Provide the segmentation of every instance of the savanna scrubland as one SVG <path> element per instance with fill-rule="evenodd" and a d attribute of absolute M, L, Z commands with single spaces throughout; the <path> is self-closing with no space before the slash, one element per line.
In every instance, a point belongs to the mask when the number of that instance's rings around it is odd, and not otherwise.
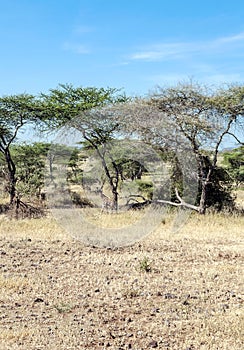
<path fill-rule="evenodd" d="M 120 95 L 114 97 L 115 89 L 77 88 L 65 84 L 37 98 L 31 95 L 7 96 L 0 98 L 0 168 L 2 201 L 0 205 L 0 349 L 146 349 L 150 348 L 184 350 L 240 349 L 244 347 L 243 328 L 243 145 L 238 132 L 243 126 L 243 86 L 234 86 L 212 92 L 192 83 L 168 89 L 160 89 L 149 98 L 132 100 Z M 61 206 L 67 211 L 65 192 L 75 201 L 75 212 L 85 214 L 85 219 L 100 227 L 107 228 L 133 225 L 136 221 L 141 220 L 141 225 L 136 225 L 133 234 L 137 236 L 151 218 L 149 214 L 142 219 L 148 204 L 159 204 L 167 209 L 152 232 L 130 245 L 118 246 L 97 246 L 76 238 L 52 214 Z M 49 129 L 72 128 L 81 132 L 82 158 L 77 148 L 73 154 L 66 148 L 60 151 L 59 145 L 51 154 L 46 144 L 20 145 L 16 142 L 18 134 L 30 122 L 43 133 Z M 154 175 L 146 170 L 145 151 L 148 144 L 160 154 L 168 169 L 162 184 L 151 181 Z M 142 159 L 130 158 L 127 146 L 110 148 L 117 136 L 134 136 L 142 142 Z M 232 136 L 241 147 L 220 154 L 220 145 L 226 135 Z M 44 175 L 51 181 L 54 198 L 51 209 L 42 200 L 47 194 L 42 191 L 45 186 Z M 189 213 L 186 222 L 173 231 L 172 224 L 178 211 Z M 92 202 L 91 198 L 104 198 L 104 188 L 111 201 L 111 210 L 101 210 L 102 203 Z M 85 174 L 80 164 L 84 159 L 84 150 L 86 159 L 97 156 L 96 161 Z M 91 195 L 87 200 L 75 190 L 82 182 Z M 125 190 L 124 212 L 117 210 L 120 203 L 121 189 L 126 182 Z M 60 177 L 60 169 L 65 165 L 63 159 L 68 152 L 68 172 Z M 45 161 L 48 162 L 49 173 L 44 174 Z M 194 168 L 186 161 L 195 158 Z M 191 185 L 194 181 L 197 185 L 193 191 Z M 154 153 L 150 153 L 150 159 L 154 158 Z M 60 161 L 54 164 L 54 158 Z"/>

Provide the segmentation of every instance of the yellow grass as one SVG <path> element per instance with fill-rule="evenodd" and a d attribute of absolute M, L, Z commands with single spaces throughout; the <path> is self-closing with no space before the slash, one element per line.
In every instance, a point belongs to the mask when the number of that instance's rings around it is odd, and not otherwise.
<path fill-rule="evenodd" d="M 70 237 L 58 223 L 55 219 L 51 217 L 51 216 L 39 219 L 26 219 L 20 220 L 10 219 L 5 216 L 0 216 L 0 237 L 4 237 L 8 239 L 26 239 L 31 238 L 29 239 L 44 240 L 58 240 L 60 239 L 65 241 L 70 239 Z"/>
<path fill-rule="evenodd" d="M 0 276 L 0 295 L 5 293 L 7 291 L 12 290 L 16 292 L 21 290 L 27 286 L 28 284 L 28 279 L 23 277 L 6 277 Z"/>
<path fill-rule="evenodd" d="M 160 240 L 166 238 L 174 239 L 181 238 L 185 236 L 197 239 L 219 238 L 236 239 L 243 237 L 244 227 L 244 215 L 210 214 L 202 216 L 193 212 L 190 214 L 184 212 L 181 219 L 181 214 L 169 213 L 159 213 L 161 224 L 155 226 L 155 231 L 149 236 L 156 240 Z M 39 219 L 28 219 L 20 220 L 8 219 L 5 215 L 0 215 L 0 237 L 4 237 L 10 239 L 21 239 L 60 240 L 72 240 L 72 237 L 67 230 L 62 227 L 62 221 L 56 220 L 50 215 L 47 217 Z M 116 214 L 104 213 L 97 209 L 85 209 L 85 215 L 83 211 L 82 216 L 84 220 L 94 224 L 96 230 L 96 227 L 109 228 L 126 228 L 135 225 L 136 229 L 140 231 L 140 226 L 136 226 L 139 221 L 139 225 L 151 220 L 151 215 L 147 215 L 147 211 L 130 211 Z M 175 220 L 179 223 L 174 224 Z"/>
<path fill-rule="evenodd" d="M 151 348 L 152 341 L 156 341 L 159 349 L 177 350 L 181 349 L 204 350 L 240 350 L 244 347 L 243 330 L 243 237 L 244 217 L 239 215 L 209 214 L 203 217 L 193 213 L 188 217 L 184 211 L 177 215 L 171 211 L 160 216 L 160 224 L 140 241 L 131 246 L 117 249 L 87 247 L 81 242 L 73 240 L 72 236 L 51 216 L 40 219 L 10 220 L 0 215 L 0 256 L 1 260 L 0 283 L 0 350 L 75 349 L 125 349 L 144 350 Z M 150 221 L 151 217 L 142 212 L 121 213 L 113 215 L 93 210 L 88 210 L 85 219 L 101 227 L 133 227 L 140 231 L 140 225 L 134 225 L 137 221 L 146 226 L 141 219 Z"/>

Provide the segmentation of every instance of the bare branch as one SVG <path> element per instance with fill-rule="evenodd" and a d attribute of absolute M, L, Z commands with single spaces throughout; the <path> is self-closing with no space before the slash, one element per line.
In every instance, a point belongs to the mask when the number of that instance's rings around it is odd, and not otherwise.
<path fill-rule="evenodd" d="M 165 200 L 156 200 L 155 203 L 159 203 L 166 204 L 178 207 L 185 207 L 191 209 L 192 209 L 199 212 L 201 207 L 193 205 L 185 202 L 180 196 L 177 188 L 175 188 L 175 192 L 176 196 L 179 201 L 179 203 L 174 202 Z"/>
<path fill-rule="evenodd" d="M 244 142 L 240 141 L 238 137 L 232 133 L 230 132 L 227 133 L 227 134 L 235 138 L 238 143 L 242 145 L 244 145 Z"/>

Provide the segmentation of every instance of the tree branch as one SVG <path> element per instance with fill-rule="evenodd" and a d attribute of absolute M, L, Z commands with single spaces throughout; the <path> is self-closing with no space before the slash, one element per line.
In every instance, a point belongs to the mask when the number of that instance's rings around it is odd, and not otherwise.
<path fill-rule="evenodd" d="M 241 142 L 237 137 L 237 136 L 230 132 L 226 133 L 229 135 L 230 135 L 236 139 L 236 141 L 242 145 L 244 145 L 244 142 Z"/>
<path fill-rule="evenodd" d="M 171 201 L 163 200 L 156 200 L 155 203 L 159 203 L 166 204 L 178 207 L 182 206 L 187 208 L 192 209 L 199 212 L 201 207 L 193 205 L 185 202 L 180 196 L 177 188 L 175 188 L 175 192 L 176 196 L 180 203 L 176 203 Z"/>

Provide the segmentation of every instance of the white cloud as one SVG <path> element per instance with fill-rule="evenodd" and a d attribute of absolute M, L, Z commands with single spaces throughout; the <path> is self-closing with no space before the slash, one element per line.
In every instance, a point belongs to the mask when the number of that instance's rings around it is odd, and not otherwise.
<path fill-rule="evenodd" d="M 242 32 L 240 33 L 232 36 L 228 36 L 217 39 L 216 41 L 220 43 L 226 43 L 230 42 L 231 44 L 231 42 L 244 41 L 244 32 Z"/>
<path fill-rule="evenodd" d="M 230 49 L 236 44 L 244 44 L 244 32 L 231 36 L 221 37 L 214 40 L 197 42 L 179 42 L 165 43 L 153 45 L 143 48 L 132 54 L 129 57 L 130 60 L 151 61 L 157 61 L 176 60 L 189 57 L 193 55 L 200 54 L 211 54 L 228 51 Z"/>
<path fill-rule="evenodd" d="M 196 50 L 198 48 L 191 45 L 193 44 L 187 43 L 167 43 L 163 44 L 153 45 L 151 47 L 145 50 L 139 51 L 131 55 L 130 58 L 132 60 L 158 61 L 170 59 L 177 59 L 181 58 L 186 55 L 185 54 Z"/>

